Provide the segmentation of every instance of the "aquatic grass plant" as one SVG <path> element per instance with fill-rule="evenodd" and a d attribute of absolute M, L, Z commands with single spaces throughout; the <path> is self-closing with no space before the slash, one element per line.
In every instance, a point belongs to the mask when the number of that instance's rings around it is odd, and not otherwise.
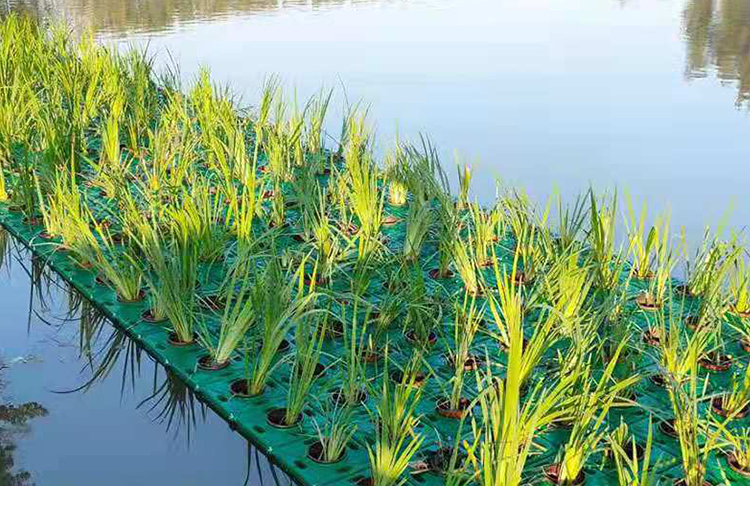
<path fill-rule="evenodd" d="M 379 247 L 380 241 L 379 235 L 382 223 L 385 194 L 379 191 L 379 170 L 372 159 L 371 150 L 371 133 L 366 121 L 366 113 L 359 113 L 354 109 L 347 118 L 346 125 L 346 144 L 344 148 L 344 156 L 347 162 L 346 179 L 348 186 L 348 203 L 359 222 L 358 239 L 358 252 L 361 256 Z"/>
<path fill-rule="evenodd" d="M 735 429 L 725 428 L 722 438 L 722 448 L 728 449 L 726 453 L 727 461 L 730 467 L 744 476 L 750 475 L 750 429 L 746 428 Z"/>
<path fill-rule="evenodd" d="M 712 403 L 714 410 L 719 412 L 729 418 L 740 418 L 745 416 L 750 405 L 750 364 L 743 373 L 734 372 L 728 390 L 722 394 Z"/>
<path fill-rule="evenodd" d="M 442 406 L 447 412 L 455 414 L 463 414 L 466 409 L 464 402 L 469 400 L 464 397 L 464 384 L 466 372 L 480 367 L 479 357 L 474 357 L 471 352 L 471 347 L 483 321 L 484 307 L 479 307 L 476 302 L 476 297 L 472 296 L 467 292 L 464 296 L 462 304 L 456 302 L 454 311 L 453 336 L 451 343 L 449 343 L 447 356 L 452 366 L 452 376 L 449 382 L 450 390 L 445 399 L 447 403 Z"/>
<path fill-rule="evenodd" d="M 326 403 L 322 404 L 319 413 L 320 417 L 313 419 L 313 425 L 316 431 L 317 443 L 320 451 L 315 460 L 326 463 L 333 463 L 342 459 L 346 451 L 347 446 L 352 440 L 359 427 L 353 420 L 353 410 L 351 405 L 336 405 L 326 398 Z M 321 418 L 324 424 L 318 423 Z"/>
<path fill-rule="evenodd" d="M 485 368 L 476 370 L 478 396 L 474 403 L 479 405 L 482 418 L 472 418 L 472 443 L 466 447 L 467 457 L 466 461 L 472 471 L 476 483 L 487 486 L 513 486 L 522 484 L 526 463 L 530 455 L 536 434 L 550 424 L 566 417 L 568 413 L 565 402 L 568 393 L 576 379 L 573 375 L 562 378 L 549 387 L 543 387 L 540 381 L 522 403 L 521 391 L 527 371 L 524 364 L 528 365 L 523 340 L 523 329 L 518 319 L 509 314 L 510 321 L 506 332 L 509 340 L 507 369 L 504 379 L 493 376 L 489 362 Z M 515 290 L 509 290 L 503 298 L 509 307 L 514 301 L 516 310 L 520 307 Z"/>
<path fill-rule="evenodd" d="M 668 247 L 669 223 L 669 217 L 658 217 L 646 233 L 647 206 L 643 203 L 640 213 L 637 217 L 629 194 L 626 199 L 628 206 L 627 222 L 629 243 L 628 254 L 633 256 L 632 268 L 636 279 L 646 280 L 653 277 L 656 263 L 659 258 L 665 256 L 665 251 Z"/>
<path fill-rule="evenodd" d="M 604 423 L 610 409 L 615 403 L 620 392 L 635 384 L 640 377 L 636 374 L 619 380 L 612 377 L 620 355 L 628 342 L 623 339 L 597 380 L 592 374 L 590 364 L 578 367 L 581 371 L 575 375 L 581 382 L 575 389 L 576 394 L 570 416 L 572 424 L 571 434 L 560 452 L 558 461 L 559 467 L 557 482 L 564 485 L 581 482 L 585 466 L 590 456 L 598 450 L 606 436 Z"/>
<path fill-rule="evenodd" d="M 546 209 L 550 209 L 554 202 L 557 215 L 558 225 L 554 234 L 556 234 L 555 241 L 560 251 L 564 252 L 574 247 L 580 240 L 589 210 L 587 207 L 587 201 L 583 195 L 578 195 L 571 206 L 565 204 L 559 189 L 555 188 Z"/>
<path fill-rule="evenodd" d="M 741 255 L 742 251 L 739 245 L 733 240 L 728 242 L 719 242 L 710 252 L 709 258 L 698 271 L 704 273 L 698 279 L 700 283 L 700 298 L 698 308 L 688 319 L 688 324 L 694 328 L 709 326 L 719 323 L 730 305 L 730 301 L 725 289 L 728 277 L 736 259 Z M 688 286 L 691 293 L 694 286 Z"/>
<path fill-rule="evenodd" d="M 295 328 L 295 350 L 284 416 L 284 424 L 293 426 L 300 418 L 313 384 L 317 376 L 317 370 L 322 352 L 322 347 L 327 329 L 327 316 L 322 318 L 322 324 L 318 316 L 308 313 L 297 321 Z"/>
<path fill-rule="evenodd" d="M 248 270 L 236 264 L 226 275 L 222 285 L 222 294 L 226 295 L 223 300 L 223 309 L 220 314 L 220 327 L 215 342 L 211 339 L 213 335 L 205 320 L 198 322 L 198 330 L 197 339 L 210 355 L 213 366 L 221 367 L 227 363 L 234 352 L 243 341 L 256 319 L 256 310 L 253 306 L 253 281 Z M 244 263 L 253 262 L 253 258 L 243 260 Z"/>
<path fill-rule="evenodd" d="M 589 263 L 581 262 L 579 251 L 578 252 L 565 253 L 557 260 L 543 279 L 545 296 L 552 309 L 552 315 L 557 318 L 562 334 L 570 335 L 582 320 L 586 320 L 590 311 L 587 307 L 588 299 L 594 280 Z"/>
<path fill-rule="evenodd" d="M 313 155 L 318 155 L 322 153 L 324 146 L 324 139 L 323 141 L 325 119 L 328 111 L 333 93 L 332 88 L 327 91 L 322 90 L 307 103 L 305 117 L 309 119 L 304 130 L 304 144 L 307 152 Z"/>
<path fill-rule="evenodd" d="M 456 203 L 456 207 L 460 210 L 466 209 L 471 204 L 469 200 L 469 191 L 471 186 L 471 182 L 473 174 L 471 167 L 467 164 L 457 164 L 457 175 L 459 187 L 459 190 Z"/>
<path fill-rule="evenodd" d="M 705 326 L 701 327 L 691 334 L 686 332 L 680 324 L 679 319 L 672 310 L 665 316 L 660 312 L 658 332 L 658 339 L 661 352 L 659 359 L 660 365 L 668 377 L 668 383 L 679 386 L 688 380 L 696 364 L 710 347 L 713 337 L 717 332 L 716 328 Z"/>
<path fill-rule="evenodd" d="M 707 466 L 713 452 L 720 447 L 724 426 L 703 417 L 699 409 L 699 405 L 704 396 L 706 388 L 705 384 L 701 387 L 697 374 L 698 367 L 697 362 L 693 362 L 688 370 L 686 382 L 681 385 L 672 384 L 668 386 L 668 391 L 674 416 L 673 427 L 679 443 L 681 455 L 681 462 L 684 475 L 684 484 L 688 486 L 702 486 L 706 484 Z"/>
<path fill-rule="evenodd" d="M 403 148 L 401 142 L 397 139 L 393 148 L 385 155 L 384 164 L 384 177 L 387 183 L 388 193 L 388 201 L 391 205 L 398 206 L 402 206 L 406 204 L 408 197 L 408 193 L 409 177 L 408 173 L 409 169 L 409 161 L 406 152 Z"/>
<path fill-rule="evenodd" d="M 621 249 L 616 244 L 616 223 L 618 200 L 616 191 L 611 198 L 605 196 L 597 197 L 592 189 L 589 189 L 589 201 L 590 207 L 589 212 L 590 224 L 588 236 L 588 241 L 597 275 L 596 280 L 598 288 L 611 289 L 618 285 L 624 264 L 624 259 Z"/>
<path fill-rule="evenodd" d="M 405 480 L 403 475 L 425 439 L 415 428 L 418 423 L 417 408 L 422 395 L 422 388 L 412 383 L 393 383 L 389 376 L 382 376 L 380 398 L 376 409 L 375 422 L 376 433 L 374 446 L 368 446 L 368 453 L 370 464 L 372 484 L 376 486 L 386 486 L 402 484 Z M 388 355 L 386 351 L 386 366 Z"/>
<path fill-rule="evenodd" d="M 416 267 L 410 267 L 403 271 L 408 285 L 403 294 L 405 311 L 405 317 L 403 321 L 403 332 L 409 341 L 423 347 L 428 347 L 437 340 L 436 336 L 439 332 L 439 327 L 442 320 L 442 307 L 436 304 L 435 300 L 428 290 L 424 272 Z"/>
<path fill-rule="evenodd" d="M 471 248 L 469 242 L 458 237 L 453 240 L 451 249 L 453 264 L 464 285 L 466 291 L 474 295 L 481 295 L 483 291 L 481 275 L 479 273 L 479 267 L 475 257 L 474 252 Z"/>
<path fill-rule="evenodd" d="M 657 484 L 656 473 L 652 460 L 653 442 L 653 418 L 649 416 L 647 439 L 642 452 L 642 457 L 639 457 L 639 445 L 636 441 L 636 438 L 628 433 L 628 426 L 623 421 L 618 428 L 609 435 L 608 440 L 616 466 L 619 486 L 652 486 Z"/>
<path fill-rule="evenodd" d="M 489 266 L 492 260 L 491 253 L 493 246 L 497 239 L 498 235 L 497 229 L 501 219 L 500 210 L 497 206 L 486 213 L 476 202 L 468 205 L 472 231 L 469 236 L 474 252 L 474 257 L 478 266 L 482 267 Z"/>
<path fill-rule="evenodd" d="M 158 307 L 168 318 L 175 335 L 176 342 L 189 344 L 195 341 L 196 321 L 196 288 L 199 258 L 198 244 L 186 222 L 178 222 L 170 223 L 167 234 L 161 230 L 152 217 L 151 221 L 144 220 L 138 225 L 133 237 L 146 262 L 146 269 L 144 273 L 151 294 L 158 303 Z"/>
<path fill-rule="evenodd" d="M 746 317 L 750 316 L 750 267 L 747 262 L 747 251 L 739 253 L 734 261 L 734 265 L 729 277 L 729 290 L 731 297 L 730 305 L 735 313 L 742 317 Z"/>
<path fill-rule="evenodd" d="M 356 406 L 365 398 L 368 385 L 368 378 L 365 367 L 365 359 L 368 353 L 368 347 L 373 341 L 369 324 L 369 311 L 365 314 L 364 318 L 360 318 L 359 302 L 355 299 L 351 313 L 351 319 L 349 319 L 345 304 L 341 306 L 341 320 L 343 324 L 342 335 L 342 342 L 344 346 L 344 356 L 342 360 L 342 373 L 338 392 L 339 400 L 348 406 Z"/>
<path fill-rule="evenodd" d="M 304 263 L 299 267 L 288 281 L 279 260 L 271 259 L 261 273 L 253 287 L 251 304 L 257 315 L 257 330 L 245 344 L 245 376 L 247 384 L 247 393 L 252 396 L 259 395 L 265 388 L 269 376 L 278 365 L 277 353 L 294 326 L 313 311 L 312 304 L 318 296 L 315 292 L 305 292 L 303 279 L 304 275 Z"/>
<path fill-rule="evenodd" d="M 91 251 L 95 254 L 94 266 L 98 269 L 106 282 L 113 287 L 120 301 L 125 302 L 133 302 L 140 301 L 143 297 L 142 289 L 143 287 L 144 271 L 141 263 L 138 259 L 138 253 L 135 244 L 127 241 L 124 247 L 120 248 L 115 244 L 113 233 L 107 228 L 103 228 L 101 223 L 94 221 L 97 238 L 92 235 L 89 239 Z"/>
<path fill-rule="evenodd" d="M 406 221 L 406 229 L 403 250 L 404 260 L 410 263 L 414 263 L 419 260 L 421 252 L 430 228 L 433 222 L 433 213 L 428 204 L 416 199 L 410 202 L 408 215 Z"/>

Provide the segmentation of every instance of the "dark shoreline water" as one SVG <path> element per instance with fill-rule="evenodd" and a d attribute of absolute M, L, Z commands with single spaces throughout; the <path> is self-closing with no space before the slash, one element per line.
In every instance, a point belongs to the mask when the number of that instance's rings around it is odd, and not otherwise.
<path fill-rule="evenodd" d="M 8 244 L 0 277 L 0 322 L 4 324 L 0 350 L 0 420 L 0 484 L 29 483 L 44 485 L 260 485 L 289 484 L 288 479 L 214 414 L 205 408 L 179 380 L 169 375 L 136 344 L 116 330 L 81 298 L 69 292 L 55 275 L 32 260 L 27 251 L 19 247 L 3 229 L 0 236 Z"/>

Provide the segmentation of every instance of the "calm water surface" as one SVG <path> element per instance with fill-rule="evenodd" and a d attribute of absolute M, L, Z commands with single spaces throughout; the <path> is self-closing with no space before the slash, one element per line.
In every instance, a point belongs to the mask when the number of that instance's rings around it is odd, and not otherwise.
<path fill-rule="evenodd" d="M 399 136 L 412 140 L 426 132 L 440 148 L 445 167 L 451 172 L 457 158 L 475 166 L 474 190 L 479 200 L 491 200 L 497 179 L 523 186 L 540 201 L 557 185 L 569 197 L 592 185 L 600 189 L 616 186 L 656 210 L 672 210 L 672 223 L 696 241 L 706 224 L 714 224 L 731 208 L 731 226 L 744 228 L 750 216 L 750 0 L 272 0 L 0 0 L 5 9 L 25 10 L 45 19 L 65 18 L 80 30 L 90 26 L 103 43 L 149 45 L 161 67 L 174 59 L 188 83 L 202 65 L 210 68 L 216 80 L 230 84 L 249 105 L 255 101 L 262 78 L 276 72 L 304 98 L 324 85 L 336 87 L 338 112 L 346 100 L 369 102 L 382 148 Z M 29 434 L 19 436 L 15 462 L 40 483 L 119 482 L 235 483 L 244 481 L 246 453 L 243 443 L 211 415 L 195 427 L 189 449 L 184 435 L 170 440 L 138 402 L 151 391 L 153 366 L 147 361 L 135 384 L 120 396 L 121 376 L 113 374 L 84 393 L 53 396 L 51 390 L 69 389 L 87 376 L 75 347 L 58 345 L 56 341 L 73 340 L 33 315 L 27 329 L 29 278 L 18 268 L 12 269 L 0 291 L 5 329 L 1 352 L 6 359 L 36 353 L 43 363 L 15 363 L 3 373 L 10 381 L 4 390 L 18 401 L 38 401 L 52 406 L 48 414 L 29 422 Z M 56 446 L 68 447 L 65 466 L 56 468 L 49 463 Z"/>
<path fill-rule="evenodd" d="M 4 261 L 0 274 L 0 480 L 0 485 L 31 483 L 49 485 L 182 485 L 289 484 L 287 477 L 275 469 L 240 436 L 229 429 L 226 423 L 200 404 L 178 380 L 167 377 L 165 371 L 134 343 L 115 331 L 104 319 L 67 289 L 64 283 L 9 240 L 7 234 L 0 228 L 0 254 Z"/>

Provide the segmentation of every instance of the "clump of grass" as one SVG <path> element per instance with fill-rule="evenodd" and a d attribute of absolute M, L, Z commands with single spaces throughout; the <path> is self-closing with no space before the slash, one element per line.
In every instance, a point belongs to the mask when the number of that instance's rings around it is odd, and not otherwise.
<path fill-rule="evenodd" d="M 199 330 L 198 339 L 201 344 L 210 354 L 213 364 L 217 366 L 225 365 L 239 345 L 245 340 L 246 335 L 257 318 L 255 309 L 252 304 L 253 290 L 253 283 L 249 271 L 236 265 L 227 274 L 222 284 L 223 289 L 222 294 L 226 295 L 223 308 L 218 336 L 215 343 L 210 339 L 211 333 L 205 321 L 199 323 Z M 244 262 L 254 262 L 252 258 Z"/>
<path fill-rule="evenodd" d="M 145 220 L 138 225 L 133 237 L 145 259 L 147 268 L 144 274 L 151 292 L 155 296 L 159 309 L 168 317 L 178 342 L 191 343 L 195 340 L 195 324 L 196 288 L 199 257 L 198 245 L 190 230 L 184 222 L 175 222 L 169 228 L 169 237 L 154 223 Z"/>
<path fill-rule="evenodd" d="M 635 437 L 629 435 L 627 424 L 623 423 L 614 431 L 610 435 L 608 439 L 615 462 L 620 486 L 650 486 L 658 484 L 652 462 L 653 436 L 653 430 L 652 417 L 649 418 L 647 441 L 643 449 L 642 457 L 639 457 L 638 446 Z"/>
<path fill-rule="evenodd" d="M 376 433 L 374 446 L 367 446 L 373 484 L 377 486 L 399 485 L 405 481 L 403 475 L 424 441 L 424 437 L 415 431 L 415 426 L 420 422 L 416 412 L 422 393 L 422 388 L 412 383 L 404 383 L 394 384 L 387 375 L 382 378 L 380 398 L 376 412 Z"/>
<path fill-rule="evenodd" d="M 309 393 L 316 378 L 316 372 L 322 352 L 323 341 L 325 337 L 327 320 L 323 319 L 322 326 L 313 314 L 309 313 L 297 321 L 295 329 L 295 343 L 296 349 L 292 367 L 286 406 L 285 405 L 284 424 L 291 425 L 297 423 L 301 416 Z"/>
<path fill-rule="evenodd" d="M 618 286 L 624 262 L 621 250 L 616 245 L 616 223 L 618 200 L 616 191 L 611 198 L 604 197 L 597 198 L 592 188 L 589 192 L 590 211 L 589 209 L 590 225 L 589 236 L 588 240 L 596 272 L 596 280 L 597 286 L 603 289 L 611 289 Z"/>
<path fill-rule="evenodd" d="M 317 418 L 312 422 L 316 430 L 317 443 L 319 443 L 320 453 L 317 459 L 322 462 L 327 463 L 333 463 L 342 459 L 346 451 L 347 446 L 357 431 L 358 427 L 353 421 L 353 413 L 352 406 L 344 405 L 329 404 L 323 405 L 320 414 L 320 418 L 325 422 L 321 425 Z"/>
<path fill-rule="evenodd" d="M 669 218 L 657 218 L 646 234 L 646 220 L 647 210 L 645 202 L 637 218 L 629 195 L 627 196 L 628 212 L 627 218 L 629 245 L 628 253 L 633 256 L 632 270 L 635 277 L 642 280 L 651 279 L 654 275 L 654 270 L 659 258 L 663 258 L 668 244 L 669 224 Z"/>
<path fill-rule="evenodd" d="M 403 249 L 403 255 L 406 262 L 413 263 L 418 261 L 420 257 L 423 245 L 433 222 L 433 213 L 428 204 L 421 201 L 416 199 L 410 203 Z"/>
<path fill-rule="evenodd" d="M 746 317 L 750 316 L 750 267 L 747 263 L 747 254 L 743 252 L 734 260 L 734 265 L 729 278 L 729 288 L 731 296 L 731 304 L 733 311 L 742 317 Z"/>
<path fill-rule="evenodd" d="M 257 317 L 257 333 L 252 335 L 251 339 L 245 348 L 245 374 L 248 394 L 255 396 L 263 392 L 270 374 L 277 367 L 277 352 L 294 325 L 313 311 L 312 304 L 317 297 L 317 293 L 311 292 L 305 294 L 303 279 L 304 265 L 297 269 L 292 278 L 288 281 L 278 260 L 271 260 L 259 276 L 253 287 L 251 305 L 255 310 Z M 261 344 L 256 341 L 259 335 Z"/>

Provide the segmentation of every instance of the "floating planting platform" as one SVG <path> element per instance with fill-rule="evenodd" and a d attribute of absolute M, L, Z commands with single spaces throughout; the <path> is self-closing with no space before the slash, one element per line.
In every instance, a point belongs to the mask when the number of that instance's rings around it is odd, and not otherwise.
<path fill-rule="evenodd" d="M 198 345 L 174 346 L 169 342 L 170 330 L 161 324 L 149 322 L 142 317 L 148 309 L 148 302 L 124 303 L 119 301 L 114 291 L 98 282 L 93 272 L 81 269 L 56 243 L 40 238 L 41 228 L 26 226 L 20 214 L 9 212 L 7 206 L 0 204 L 0 223 L 9 233 L 86 298 L 114 324 L 146 350 L 153 358 L 180 378 L 195 394 L 198 398 L 229 424 L 231 428 L 247 439 L 295 481 L 303 485 L 340 485 L 353 484 L 362 475 L 367 475 L 367 454 L 363 441 L 356 439 L 351 442 L 343 459 L 337 463 L 322 465 L 310 459 L 308 455 L 315 429 L 308 425 L 310 416 L 294 429 L 278 429 L 268 423 L 268 413 L 275 408 L 285 406 L 286 387 L 282 375 L 274 376 L 261 396 L 253 398 L 234 397 L 229 387 L 233 381 L 242 377 L 241 362 L 234 361 L 225 369 L 218 371 L 201 370 L 198 366 L 198 359 L 205 354 Z"/>
<path fill-rule="evenodd" d="M 359 429 L 347 446 L 344 456 L 337 463 L 325 464 L 313 459 L 316 444 L 315 405 L 309 404 L 300 423 L 290 428 L 279 428 L 269 422 L 269 414 L 285 405 L 290 369 L 285 363 L 271 376 L 263 393 L 255 398 L 233 395 L 231 384 L 243 378 L 243 360 L 236 353 L 228 366 L 220 370 L 203 370 L 198 362 L 206 353 L 197 343 L 177 346 L 171 343 L 169 324 L 152 322 L 143 316 L 149 308 L 148 300 L 123 304 L 112 289 L 99 281 L 92 270 L 81 268 L 58 242 L 45 238 L 43 226 L 26 225 L 23 215 L 0 203 L 0 224 L 103 313 L 114 324 L 142 346 L 153 358 L 175 374 L 206 404 L 235 430 L 252 443 L 298 483 L 305 485 L 346 485 L 360 483 L 370 475 L 366 447 L 374 445 L 375 430 L 370 412 L 377 412 L 377 390 L 369 391 L 355 420 Z M 471 429 L 452 413 L 439 406 L 446 395 L 443 384 L 454 370 L 441 343 L 453 332 L 448 321 L 444 329 L 436 332 L 435 344 L 416 345 L 397 329 L 390 334 L 390 370 L 386 373 L 382 356 L 367 364 L 368 375 L 379 385 L 381 375 L 388 375 L 397 385 L 401 366 L 406 365 L 413 349 L 422 349 L 428 374 L 418 412 L 422 419 L 418 428 L 427 437 L 405 477 L 410 485 L 442 485 L 445 477 L 438 469 L 446 465 L 457 434 L 463 439 L 471 439 Z M 654 474 L 663 482 L 677 482 L 682 476 L 679 444 L 668 421 L 671 407 L 654 348 L 647 335 L 633 333 L 632 348 L 647 351 L 634 366 L 642 377 L 631 394 L 632 404 L 610 410 L 605 423 L 615 428 L 621 421 L 626 423 L 640 453 L 648 439 L 650 418 L 652 423 Z M 728 392 L 733 374 L 746 368 L 749 355 L 741 336 L 728 330 L 726 355 L 732 356 L 728 367 L 703 366 L 699 384 L 707 383 L 706 394 Z M 549 483 L 554 474 L 550 469 L 558 451 L 567 441 L 571 428 L 568 424 L 553 426 L 539 433 L 535 441 L 540 450 L 530 458 L 526 468 L 536 483 Z M 323 362 L 325 368 L 310 397 L 318 400 L 335 399 L 337 363 L 344 353 L 340 339 L 329 339 L 324 346 Z M 482 369 L 486 357 L 502 371 L 508 353 L 493 337 L 480 333 L 473 343 L 471 364 L 467 363 L 467 376 L 474 377 L 474 368 Z M 599 451 L 589 460 L 582 482 L 587 485 L 608 485 L 618 483 L 611 457 Z M 728 466 L 729 458 L 712 451 L 707 477 L 710 482 L 750 485 L 748 478 Z M 633 300 L 629 304 L 635 329 L 648 330 L 653 313 L 638 307 Z M 446 280 L 430 280 L 431 291 L 456 296 L 460 282 L 454 278 Z M 201 279 L 206 287 L 216 283 L 215 266 L 203 266 Z M 686 318 L 696 303 L 689 296 L 674 303 Z M 387 233 L 393 246 L 403 241 L 403 231 L 392 230 Z M 535 382 L 544 379 L 547 367 L 542 361 L 533 378 Z M 730 425 L 740 428 L 747 427 L 747 418 L 743 415 Z M 701 403 L 702 411 L 710 411 L 712 398 L 704 396 Z M 477 397 L 468 381 L 465 396 Z M 640 294 L 639 284 L 631 282 L 633 295 Z M 481 417 L 477 406 L 466 417 Z"/>
<path fill-rule="evenodd" d="M 301 110 L 287 103 L 277 80 L 268 80 L 256 111 L 248 116 L 204 72 L 188 92 L 171 76 L 155 79 L 148 56 L 133 52 L 116 57 L 89 41 L 73 41 L 65 30 L 49 34 L 34 24 L 12 16 L 0 23 L 0 41 L 10 41 L 0 59 L 0 143 L 0 224 L 190 388 L 203 401 L 299 484 L 557 484 L 712 483 L 750 484 L 750 260 L 740 239 L 707 234 L 682 284 L 671 276 L 681 257 L 665 215 L 650 224 L 628 204 L 626 247 L 616 244 L 619 199 L 590 191 L 568 207 L 559 200 L 540 210 L 516 189 L 500 188 L 496 204 L 483 207 L 469 199 L 471 169 L 458 169 L 459 190 L 453 193 L 431 143 L 398 144 L 381 163 L 373 155 L 373 135 L 362 110 L 348 110 L 335 151 L 325 147 L 323 126 L 331 94 L 320 93 Z M 323 462 L 332 444 L 340 444 L 335 460 Z"/>

